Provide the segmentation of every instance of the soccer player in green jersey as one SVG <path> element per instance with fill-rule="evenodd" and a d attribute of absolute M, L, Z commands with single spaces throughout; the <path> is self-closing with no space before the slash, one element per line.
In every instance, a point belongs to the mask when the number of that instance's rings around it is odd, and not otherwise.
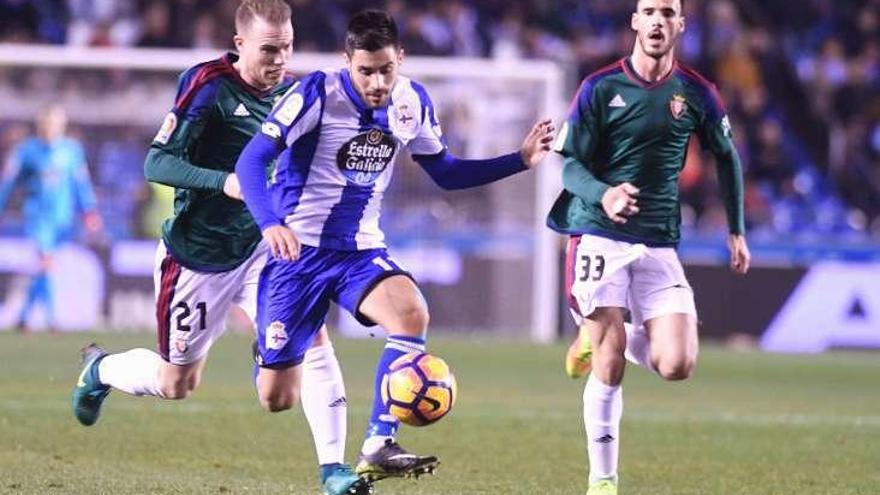
<path fill-rule="evenodd" d="M 154 278 L 157 296 L 158 353 L 142 348 L 110 355 L 94 345 L 84 348 L 85 365 L 73 394 L 74 414 L 84 426 L 96 423 L 102 403 L 112 388 L 134 395 L 145 395 L 168 399 L 185 399 L 198 386 L 211 344 L 224 332 L 226 315 L 233 304 L 241 307 L 253 321 L 256 315 L 257 283 L 269 252 L 242 198 L 234 166 L 242 149 L 258 131 L 273 105 L 295 82 L 284 70 L 292 50 L 293 32 L 290 7 L 282 0 L 243 0 L 237 11 L 234 41 L 238 52 L 198 65 L 182 73 L 176 101 L 153 142 L 144 167 L 149 181 L 175 186 L 175 213 L 165 224 L 157 252 Z M 371 494 L 371 484 L 355 475 L 343 461 L 346 435 L 346 397 L 340 367 L 324 327 L 304 356 L 301 391 L 303 407 L 314 437 L 324 494 Z M 268 401 L 261 401 L 268 410 L 277 411 Z"/>
<path fill-rule="evenodd" d="M 674 46 L 685 27 L 681 0 L 638 0 L 630 25 L 637 36 L 631 55 L 586 77 L 575 98 L 554 148 L 564 156 L 563 189 L 548 217 L 549 227 L 570 237 L 566 267 L 570 306 L 581 332 L 567 355 L 566 369 L 573 378 L 592 370 L 584 391 L 584 412 L 590 467 L 588 495 L 613 495 L 617 493 L 619 426 L 622 413 L 621 383 L 627 358 L 669 380 L 687 379 L 694 368 L 698 351 L 697 321 L 693 293 L 675 251 L 679 238 L 680 216 L 678 178 L 684 163 L 688 142 L 693 132 L 715 157 L 729 225 L 730 264 L 734 273 L 745 274 L 751 261 L 744 234 L 742 173 L 725 110 L 714 86 L 696 72 L 675 61 Z"/>

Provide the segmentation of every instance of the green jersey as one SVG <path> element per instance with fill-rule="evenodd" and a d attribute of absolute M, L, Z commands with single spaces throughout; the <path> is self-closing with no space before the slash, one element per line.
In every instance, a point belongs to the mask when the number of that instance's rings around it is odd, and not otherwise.
<path fill-rule="evenodd" d="M 261 239 L 261 233 L 243 202 L 226 196 L 222 191 L 227 176 L 233 172 L 238 156 L 257 131 L 276 100 L 293 85 L 293 78 L 287 75 L 281 83 L 269 91 L 260 91 L 246 83 L 233 66 L 238 56 L 230 53 L 219 59 L 194 66 L 181 75 L 175 104 L 153 141 L 145 163 L 145 174 L 148 180 L 175 187 L 174 215 L 163 224 L 163 240 L 174 259 L 183 266 L 197 271 L 218 272 L 231 270 L 245 261 L 252 253 Z"/>
<path fill-rule="evenodd" d="M 695 133 L 703 146 L 715 155 L 731 233 L 744 234 L 742 176 L 740 162 L 732 140 L 731 129 L 724 107 L 713 85 L 693 70 L 677 64 L 665 79 L 652 83 L 642 80 L 631 66 L 629 57 L 586 77 L 572 104 L 569 116 L 553 148 L 565 157 L 564 190 L 556 201 L 548 217 L 548 226 L 558 232 L 572 235 L 588 233 L 610 238 L 656 246 L 675 246 L 679 240 L 680 215 L 678 179 L 684 164 L 690 136 Z M 615 224 L 602 209 L 601 199 L 607 188 L 628 182 L 639 189 L 638 201 L 639 213 L 631 216 L 625 224 Z"/>

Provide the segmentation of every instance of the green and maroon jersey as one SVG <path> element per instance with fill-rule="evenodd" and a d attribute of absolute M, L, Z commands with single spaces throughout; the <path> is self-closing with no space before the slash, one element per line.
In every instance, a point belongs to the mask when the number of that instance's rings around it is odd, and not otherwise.
<path fill-rule="evenodd" d="M 710 150 L 717 158 L 719 179 L 725 203 L 730 231 L 739 234 L 744 233 L 742 172 L 726 112 L 714 85 L 693 70 L 677 63 L 667 77 L 652 84 L 641 79 L 632 67 L 628 57 L 587 76 L 572 103 L 569 115 L 554 146 L 565 158 L 564 190 L 556 201 L 548 217 L 548 226 L 558 232 L 568 234 L 590 234 L 653 246 L 675 246 L 679 240 L 680 213 L 678 179 L 684 164 L 690 136 L 695 133 L 704 148 Z M 624 224 L 614 224 L 601 207 L 601 198 L 607 188 L 628 182 L 639 188 L 638 205 L 640 211 Z"/>
<path fill-rule="evenodd" d="M 259 128 L 273 105 L 293 84 L 293 78 L 288 76 L 276 87 L 268 91 L 260 91 L 244 81 L 233 65 L 238 56 L 230 53 L 221 58 L 197 65 L 186 71 L 180 77 L 176 101 L 152 143 L 145 165 L 145 174 L 148 180 L 175 187 L 174 215 L 163 224 L 163 239 L 175 260 L 189 269 L 212 272 L 228 271 L 243 263 L 252 253 L 261 239 L 261 233 L 243 202 L 226 196 L 222 191 L 227 175 L 233 172 L 239 154 Z"/>

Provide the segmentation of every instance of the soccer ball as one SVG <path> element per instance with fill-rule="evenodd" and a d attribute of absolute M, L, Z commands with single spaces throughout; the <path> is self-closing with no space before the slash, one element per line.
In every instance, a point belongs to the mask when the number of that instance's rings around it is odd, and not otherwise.
<path fill-rule="evenodd" d="M 434 423 L 449 413 L 457 397 L 457 388 L 456 379 L 443 359 L 423 352 L 412 352 L 396 359 L 390 366 L 382 381 L 381 392 L 383 403 L 389 407 L 390 412 L 402 422 L 412 426 L 424 426 Z"/>

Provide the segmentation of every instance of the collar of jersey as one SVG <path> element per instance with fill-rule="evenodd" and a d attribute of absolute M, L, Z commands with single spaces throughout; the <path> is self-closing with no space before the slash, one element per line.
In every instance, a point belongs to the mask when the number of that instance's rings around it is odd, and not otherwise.
<path fill-rule="evenodd" d="M 677 69 L 678 65 L 677 61 L 674 61 L 670 71 L 658 80 L 654 82 L 647 81 L 639 75 L 632 64 L 631 57 L 628 56 L 623 59 L 621 64 L 624 70 L 624 73 L 632 80 L 641 86 L 646 89 L 652 89 L 661 85 L 667 81 Z"/>

